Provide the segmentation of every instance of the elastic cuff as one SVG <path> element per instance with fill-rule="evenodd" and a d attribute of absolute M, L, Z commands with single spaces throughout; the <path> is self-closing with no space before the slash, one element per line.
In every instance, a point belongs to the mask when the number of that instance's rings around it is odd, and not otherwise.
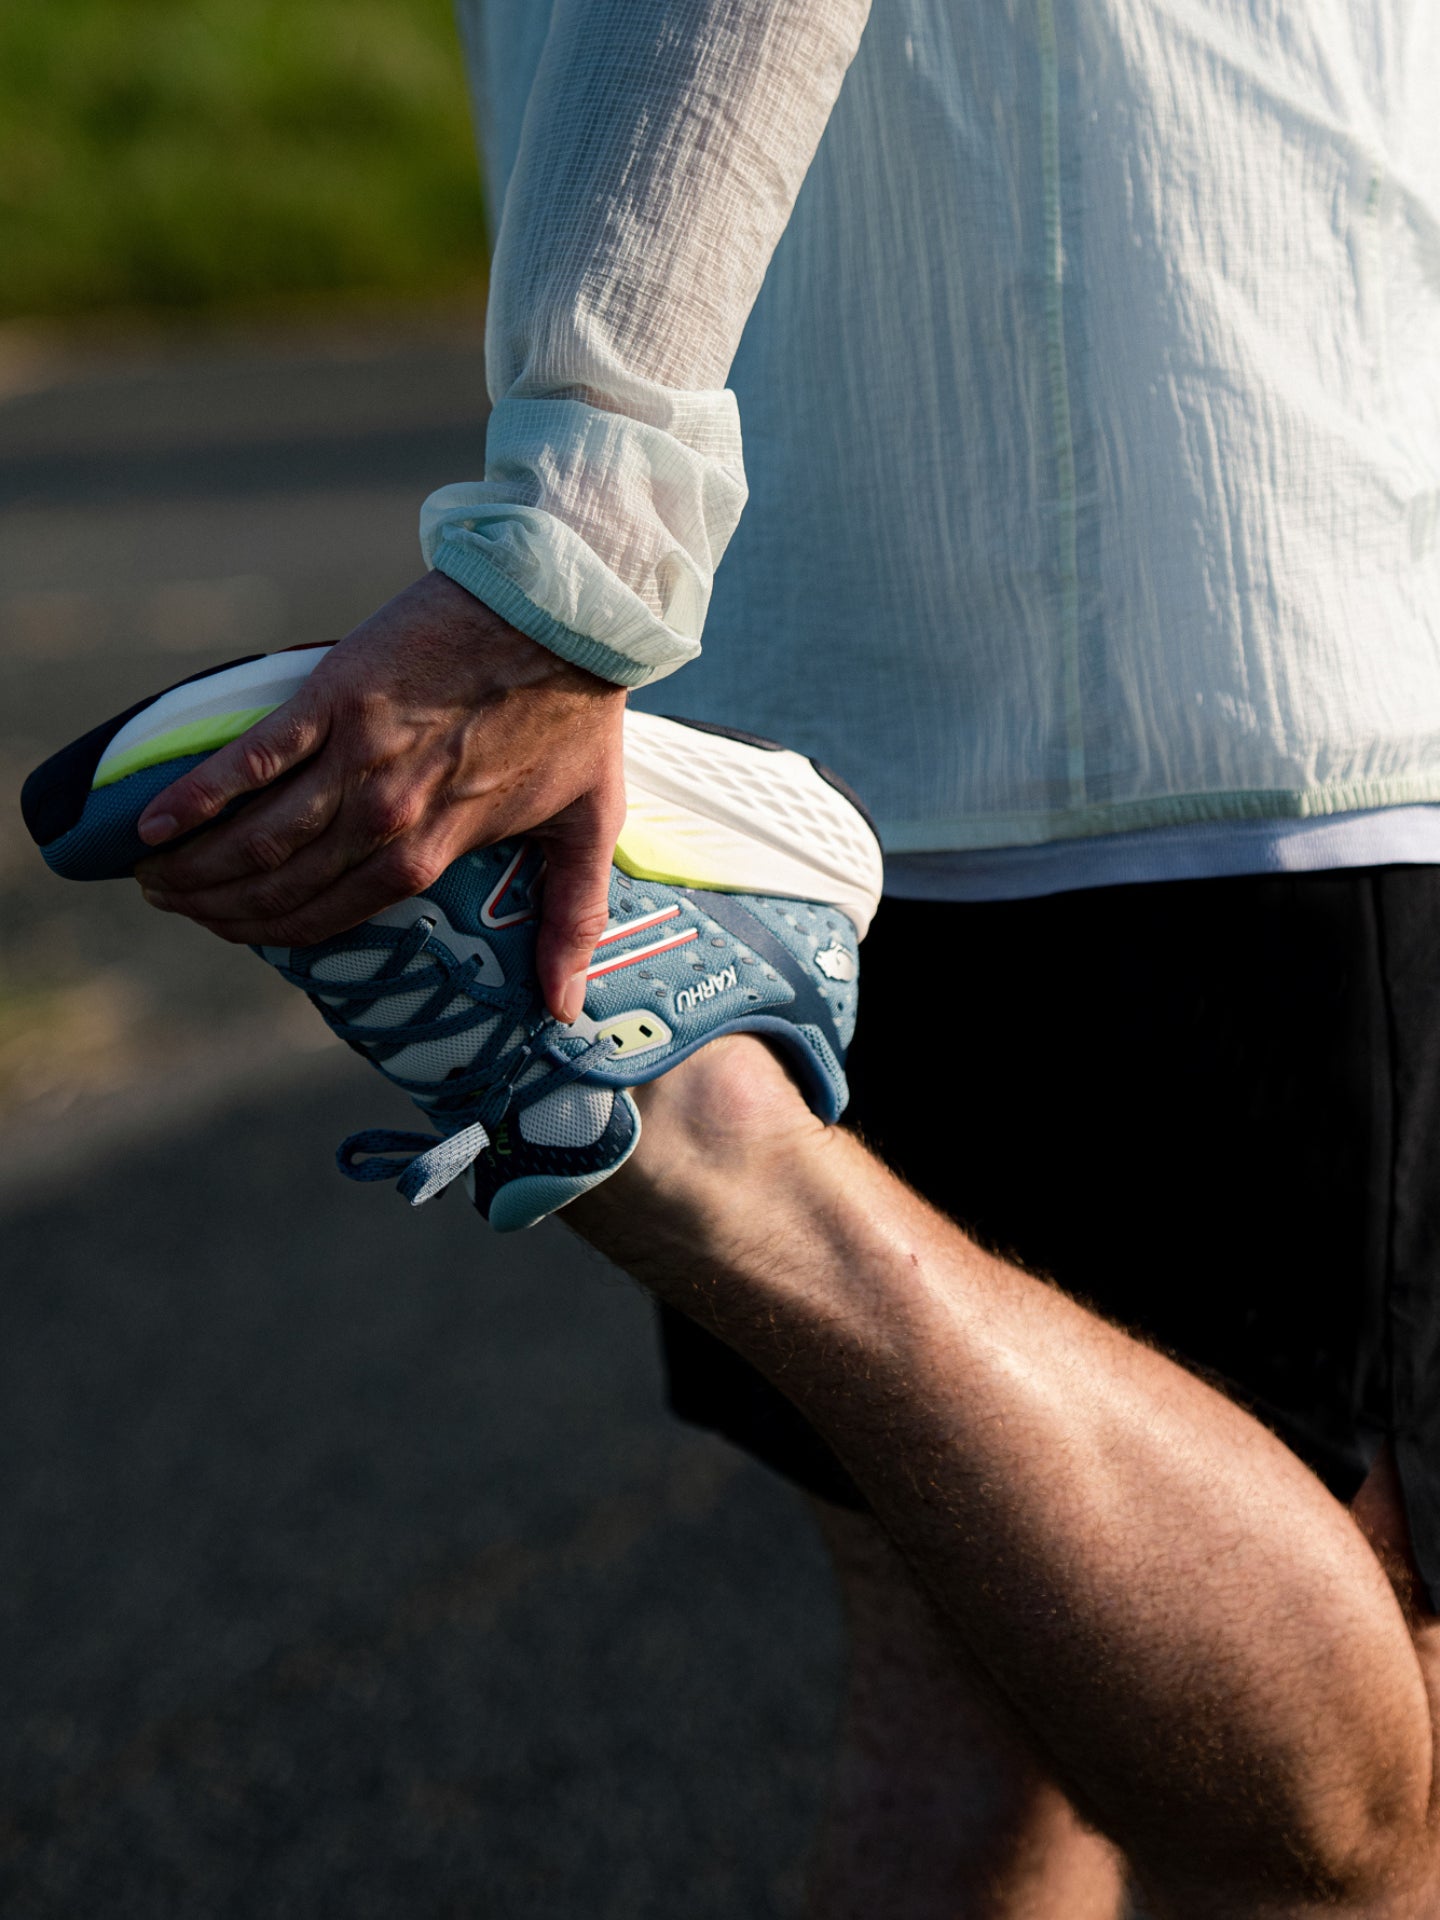
<path fill-rule="evenodd" d="M 571 630 L 527 597 L 507 575 L 470 547 L 443 539 L 431 555 L 431 566 L 474 595 L 515 628 L 567 661 L 621 686 L 634 689 L 662 676 L 663 670 L 639 664 L 589 636 Z"/>

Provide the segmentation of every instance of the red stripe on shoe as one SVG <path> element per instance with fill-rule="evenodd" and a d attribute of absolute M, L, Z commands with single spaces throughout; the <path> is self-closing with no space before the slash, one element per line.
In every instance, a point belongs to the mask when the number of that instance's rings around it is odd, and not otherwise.
<path fill-rule="evenodd" d="M 699 929 L 691 928 L 668 939 L 650 943 L 627 954 L 590 967 L 586 971 L 586 977 L 593 979 L 678 947 L 699 938 Z"/>
<path fill-rule="evenodd" d="M 681 910 L 679 903 L 672 904 L 655 912 L 621 924 L 606 931 L 596 943 L 596 949 L 630 934 L 648 929 L 678 915 Z"/>

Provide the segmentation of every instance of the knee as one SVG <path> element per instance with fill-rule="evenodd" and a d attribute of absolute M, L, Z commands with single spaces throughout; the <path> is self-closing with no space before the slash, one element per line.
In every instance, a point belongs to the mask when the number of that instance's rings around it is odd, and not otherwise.
<path fill-rule="evenodd" d="M 1348 1844 L 1335 1845 L 1335 1835 L 1327 1834 L 1316 1847 L 1320 1898 L 1315 1903 L 1322 1912 L 1336 1911 L 1360 1916 L 1429 1914 L 1438 1911 L 1434 1903 L 1440 1892 L 1440 1849 L 1431 1819 L 1400 1814 L 1395 1808 L 1382 1806 L 1352 1826 Z"/>
<path fill-rule="evenodd" d="M 1289 1806 L 1264 1805 L 1263 1793 L 1252 1803 L 1249 1822 L 1239 1818 L 1221 1859 L 1205 1848 L 1181 1868 L 1175 1857 L 1173 1832 L 1134 1861 L 1143 1882 L 1151 1886 L 1163 1911 L 1211 1917 L 1220 1913 L 1349 1916 L 1351 1920 L 1410 1920 L 1440 1912 L 1440 1856 L 1431 1822 L 1413 1807 L 1413 1796 L 1377 1776 L 1366 1791 L 1289 1796 Z"/>

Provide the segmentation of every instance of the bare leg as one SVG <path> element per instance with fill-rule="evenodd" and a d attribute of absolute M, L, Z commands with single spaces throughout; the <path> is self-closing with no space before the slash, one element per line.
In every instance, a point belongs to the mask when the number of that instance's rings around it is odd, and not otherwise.
<path fill-rule="evenodd" d="M 1080 1822 L 1064 1796 L 1037 1764 L 1029 1743 L 995 1704 L 874 1520 L 816 1502 L 816 1513 L 837 1571 L 849 1638 L 849 1670 L 833 1787 L 812 1881 L 811 1920 L 1028 1920 L 1117 1920 L 1123 1905 L 1121 1864 L 1111 1844 Z"/>
<path fill-rule="evenodd" d="M 785 1390 L 836 1448 L 974 1662 L 1018 1719 L 1073 1803 L 1126 1853 L 1160 1913 L 1228 1920 L 1336 1911 L 1413 1918 L 1431 1904 L 1433 1738 L 1426 1680 L 1403 1613 L 1360 1529 L 1290 1452 L 1218 1393 L 1058 1293 L 978 1249 L 841 1133 L 814 1124 L 765 1047 L 744 1039 L 713 1046 L 647 1091 L 647 1139 L 627 1169 L 572 1210 L 572 1223 L 647 1284 L 718 1332 Z"/>
<path fill-rule="evenodd" d="M 874 1519 L 816 1500 L 813 1511 L 831 1557 L 843 1605 L 849 1645 L 848 1671 L 831 1794 L 812 1876 L 810 1920 L 956 1920 L 1115 1920 L 1125 1910 L 1123 1861 L 1109 1843 L 1080 1821 L 1007 1714 L 997 1706 Z M 1420 1593 L 1393 1456 L 1385 1449 L 1351 1509 L 1405 1606 L 1413 1614 Z M 1410 1622 L 1423 1672 L 1440 1677 L 1440 1621 L 1415 1615 Z"/>

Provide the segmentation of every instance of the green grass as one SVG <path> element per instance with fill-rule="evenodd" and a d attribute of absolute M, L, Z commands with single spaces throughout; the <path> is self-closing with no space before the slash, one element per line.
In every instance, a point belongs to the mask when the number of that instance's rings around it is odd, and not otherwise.
<path fill-rule="evenodd" d="M 474 282 L 484 270 L 481 210 L 459 49 L 448 0 L 2 0 L 0 30 L 0 316 L 66 315 L 117 307 L 191 307 L 339 290 L 437 291 Z"/>

